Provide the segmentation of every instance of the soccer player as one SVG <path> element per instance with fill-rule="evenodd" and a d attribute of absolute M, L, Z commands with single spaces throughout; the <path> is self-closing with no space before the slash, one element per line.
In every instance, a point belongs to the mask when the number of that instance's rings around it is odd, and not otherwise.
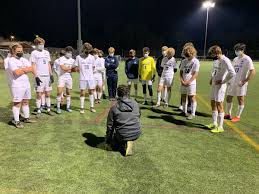
<path fill-rule="evenodd" d="M 135 95 L 135 99 L 137 99 L 138 87 L 138 72 L 139 60 L 140 59 L 136 58 L 136 51 L 132 49 L 129 52 L 129 58 L 126 60 L 125 65 L 125 73 L 128 79 L 128 83 L 129 91 L 131 91 L 131 87 L 132 83 L 134 83 Z"/>
<path fill-rule="evenodd" d="M 54 77 L 52 74 L 52 69 L 50 64 L 51 58 L 50 60 L 50 55 L 48 51 L 44 50 L 45 40 L 39 37 L 37 37 L 34 41 L 36 48 L 31 54 L 31 56 L 30 61 L 31 61 L 35 77 L 36 85 L 36 101 L 37 115 L 38 117 L 41 113 L 41 97 L 44 92 L 45 96 L 47 108 L 47 113 L 52 116 L 51 109 L 51 101 L 50 97 L 52 89 L 52 88 L 51 84 L 54 83 Z"/>
<path fill-rule="evenodd" d="M 76 58 L 75 65 L 80 73 L 80 79 L 79 77 L 80 87 L 80 113 L 83 114 L 85 113 L 84 109 L 85 93 L 87 89 L 88 89 L 90 104 L 90 111 L 94 113 L 97 111 L 94 108 L 94 97 L 95 83 L 93 71 L 94 71 L 95 60 L 94 56 L 90 54 L 92 52 L 93 48 L 91 44 L 89 43 L 84 43 L 83 48 L 83 53 L 77 56 Z"/>
<path fill-rule="evenodd" d="M 133 142 L 139 138 L 141 134 L 140 115 L 140 111 L 139 106 L 136 101 L 130 99 L 130 95 L 128 86 L 124 85 L 120 85 L 118 88 L 118 100 L 116 104 L 111 107 L 107 119 L 106 142 L 109 145 L 114 148 L 122 149 L 119 148 L 124 148 L 125 156 L 129 156 L 133 154 Z"/>
<path fill-rule="evenodd" d="M 107 80 L 108 90 L 109 95 L 109 99 L 112 101 L 116 99 L 117 86 L 118 80 L 118 74 L 116 69 L 117 69 L 119 64 L 118 59 L 114 56 L 115 50 L 113 47 L 110 47 L 108 50 L 109 55 L 105 58 L 105 64 Z"/>
<path fill-rule="evenodd" d="M 196 95 L 196 79 L 198 75 L 200 64 L 199 60 L 196 58 L 197 54 L 197 53 L 196 49 L 192 46 L 185 46 L 183 50 L 183 54 L 185 58 L 181 63 L 180 72 L 181 90 L 181 94 L 183 109 L 183 116 L 188 116 L 187 118 L 188 120 L 192 120 L 195 116 L 197 106 Z M 188 97 L 191 101 L 191 114 L 187 115 L 187 101 Z"/>
<path fill-rule="evenodd" d="M 161 66 L 163 69 L 160 79 L 160 82 L 158 88 L 157 95 L 157 103 L 155 107 L 159 107 L 160 106 L 162 91 L 164 87 L 164 93 L 165 107 L 168 107 L 170 93 L 173 82 L 174 74 L 175 69 L 177 68 L 177 64 L 175 59 L 174 57 L 175 53 L 175 49 L 173 48 L 168 48 L 166 52 L 166 56 L 164 57 L 162 61 Z"/>
<path fill-rule="evenodd" d="M 65 56 L 60 57 L 59 60 L 59 65 L 58 69 L 60 69 L 59 72 L 58 82 L 57 99 L 57 113 L 60 114 L 61 114 L 61 107 L 60 109 L 61 104 L 62 96 L 64 88 L 66 88 L 66 92 L 67 108 L 66 107 L 67 112 L 72 112 L 71 107 L 71 91 L 73 86 L 73 82 L 71 74 L 72 68 L 74 64 L 75 60 L 72 58 L 73 54 L 73 49 L 71 46 L 67 46 L 65 49 Z"/>
<path fill-rule="evenodd" d="M 101 102 L 103 87 L 103 73 L 105 69 L 105 66 L 102 59 L 98 56 L 99 50 L 95 48 L 92 53 L 95 59 L 94 80 L 95 78 L 96 88 L 95 97 L 96 103 L 100 103 Z"/>
<path fill-rule="evenodd" d="M 239 43 L 234 46 L 235 54 L 238 56 L 234 59 L 233 63 L 236 74 L 236 76 L 231 80 L 227 90 L 227 108 L 226 112 L 225 119 L 233 119 L 230 121 L 234 122 L 238 122 L 244 109 L 244 105 L 245 97 L 247 93 L 248 82 L 252 79 L 255 74 L 255 69 L 253 63 L 251 59 L 248 55 L 245 54 L 246 46 L 246 45 L 242 43 Z M 233 104 L 232 105 L 233 96 L 236 96 L 238 101 L 238 105 L 237 116 L 233 118 L 231 116 Z"/>
<path fill-rule="evenodd" d="M 163 46 L 161 49 L 161 54 L 162 52 L 161 56 L 158 57 L 156 63 L 156 69 L 158 76 L 158 86 L 159 88 L 160 79 L 163 71 L 162 62 L 163 58 L 167 57 L 166 56 L 166 52 L 168 48 L 167 46 Z M 161 95 L 162 99 L 162 103 L 164 101 L 163 96 L 164 96 L 163 93 L 163 88 L 162 91 Z"/>
<path fill-rule="evenodd" d="M 9 74 L 11 92 L 13 99 L 13 105 L 12 110 L 14 119 L 13 124 L 18 128 L 25 128 L 22 124 L 19 119 L 20 111 L 21 107 L 24 115 L 24 122 L 27 123 L 31 123 L 35 121 L 30 120 L 29 100 L 31 99 L 31 88 L 29 80 L 28 73 L 32 73 L 33 71 L 32 67 L 29 61 L 23 57 L 23 47 L 19 43 L 15 43 L 11 48 L 12 48 L 12 56 L 8 61 L 8 70 L 13 73 Z"/>
<path fill-rule="evenodd" d="M 106 73 L 106 68 L 105 68 L 102 73 L 102 77 L 103 83 L 102 90 L 103 96 L 102 94 L 103 99 L 106 99 L 107 98 L 105 92 L 105 87 Z M 98 55 L 103 66 L 105 66 L 105 59 L 103 58 L 104 54 L 105 53 L 101 50 L 99 50 Z"/>
<path fill-rule="evenodd" d="M 222 54 L 222 50 L 219 46 L 215 45 L 210 48 L 208 52 L 209 57 L 210 57 L 214 60 L 211 75 L 210 86 L 211 84 L 211 99 L 212 117 L 213 123 L 205 126 L 212 130 L 210 131 L 213 133 L 219 133 L 224 132 L 223 124 L 224 120 L 224 110 L 223 103 L 224 101 L 227 84 L 226 83 L 232 79 L 235 75 L 236 74 L 231 62 L 226 56 Z"/>
<path fill-rule="evenodd" d="M 139 64 L 139 78 L 142 82 L 144 98 L 144 105 L 148 105 L 147 98 L 146 89 L 148 84 L 149 95 L 151 99 L 151 103 L 153 106 L 153 92 L 152 85 L 155 79 L 155 75 L 156 69 L 154 58 L 149 56 L 150 52 L 150 50 L 148 47 L 144 47 L 146 48 L 143 48 L 143 57 L 140 59 Z"/>

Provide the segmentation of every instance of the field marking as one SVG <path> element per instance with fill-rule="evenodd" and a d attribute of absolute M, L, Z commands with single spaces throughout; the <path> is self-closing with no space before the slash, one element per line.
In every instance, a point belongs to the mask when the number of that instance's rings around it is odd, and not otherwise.
<path fill-rule="evenodd" d="M 226 124 L 235 132 L 246 142 L 252 146 L 255 150 L 259 152 L 259 146 L 256 142 L 237 127 L 231 122 L 226 120 L 224 120 L 225 124 Z M 201 96 L 197 95 L 197 97 L 207 108 L 211 109 L 211 107 Z"/>

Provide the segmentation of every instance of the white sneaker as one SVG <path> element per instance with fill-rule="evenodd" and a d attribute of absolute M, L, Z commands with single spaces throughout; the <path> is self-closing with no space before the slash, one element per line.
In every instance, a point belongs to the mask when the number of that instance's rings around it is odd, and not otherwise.
<path fill-rule="evenodd" d="M 84 109 L 80 109 L 80 114 L 84 114 L 85 113 Z"/>
<path fill-rule="evenodd" d="M 164 106 L 164 108 L 168 108 L 169 107 L 168 103 L 165 103 Z"/>
<path fill-rule="evenodd" d="M 66 111 L 70 113 L 73 111 L 69 108 L 67 108 Z"/>
<path fill-rule="evenodd" d="M 95 113 L 96 113 L 96 111 L 92 106 L 90 109 L 90 112 Z"/>
<path fill-rule="evenodd" d="M 193 120 L 195 117 L 195 115 L 191 114 L 185 119 L 189 120 Z"/>
<path fill-rule="evenodd" d="M 157 104 L 151 107 L 156 108 L 160 107 L 160 104 Z"/>
<path fill-rule="evenodd" d="M 59 107 L 57 110 L 57 114 L 61 114 L 61 109 Z"/>
<path fill-rule="evenodd" d="M 178 109 L 182 111 L 183 111 L 183 106 L 180 106 Z"/>

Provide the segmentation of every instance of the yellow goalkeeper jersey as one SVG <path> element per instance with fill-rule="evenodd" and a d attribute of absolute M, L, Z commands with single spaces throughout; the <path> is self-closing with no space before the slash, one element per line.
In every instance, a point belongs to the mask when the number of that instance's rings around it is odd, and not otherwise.
<path fill-rule="evenodd" d="M 144 57 L 140 59 L 139 64 L 139 74 L 141 78 L 141 80 L 151 80 L 155 74 L 156 70 L 155 62 L 153 58 L 153 57 L 148 56 L 150 57 L 144 58 Z"/>

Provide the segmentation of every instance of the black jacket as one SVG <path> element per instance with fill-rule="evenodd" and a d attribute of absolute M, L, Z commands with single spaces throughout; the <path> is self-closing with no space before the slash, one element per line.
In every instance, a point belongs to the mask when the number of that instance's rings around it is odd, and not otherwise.
<path fill-rule="evenodd" d="M 121 98 L 123 99 L 119 99 L 117 103 L 110 109 L 107 120 L 106 142 L 111 143 L 114 134 L 118 140 L 121 141 L 128 141 L 135 140 L 140 136 L 141 132 L 140 127 L 141 129 L 140 122 L 140 111 L 139 106 L 137 102 L 128 98 Z"/>
<path fill-rule="evenodd" d="M 163 71 L 163 67 L 161 67 L 161 64 L 164 57 L 162 54 L 161 56 L 157 58 L 156 67 L 157 73 L 160 78 L 161 76 Z"/>

